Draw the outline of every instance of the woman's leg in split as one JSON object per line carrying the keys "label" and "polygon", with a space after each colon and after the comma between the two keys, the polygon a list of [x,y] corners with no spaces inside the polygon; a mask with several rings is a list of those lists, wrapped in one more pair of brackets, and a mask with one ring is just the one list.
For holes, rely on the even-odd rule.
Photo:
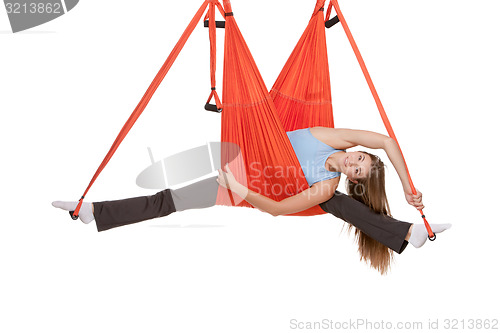
{"label": "woman's leg in split", "polygon": [[96,222],[97,230],[102,231],[143,221],[159,217],[166,216],[176,211],[172,198],[171,189],[167,189],[150,196],[144,196],[111,201],[95,202],[93,204],[94,217]]}
{"label": "woman's leg in split", "polygon": [[[219,186],[216,180],[218,177],[212,177],[175,190],[171,189],[167,189],[150,196],[144,196],[119,200],[89,203],[84,202],[80,211],[80,220],[85,223],[89,223],[95,219],[98,231],[102,231],[147,220],[160,217],[166,216],[174,212],[192,209],[207,208],[215,205]],[[54,207],[69,211],[74,210],[78,202],[69,202],[57,201],[52,203]]]}
{"label": "woman's leg in split", "polygon": [[154,195],[114,201],[94,202],[94,215],[98,231],[102,231],[117,227],[135,223],[142,221],[165,216],[175,212],[191,209],[207,208],[215,205],[216,201],[218,188],[217,177],[212,177],[175,190],[167,189]]}
{"label": "woman's leg in split", "polygon": [[325,212],[330,213],[339,218],[351,224],[370,237],[378,241],[398,253],[402,253],[408,244],[407,237],[412,224],[407,222],[403,222],[381,214],[376,213],[370,210],[368,206],[340,192],[336,191],[334,196],[329,200],[319,205]]}
{"label": "woman's leg in split", "polygon": [[[323,210],[351,224],[370,237],[378,241],[399,254],[403,252],[409,242],[416,248],[422,247],[428,237],[427,230],[423,224],[413,224],[397,220],[391,217],[376,213],[370,210],[368,206],[340,192],[336,191],[334,196],[329,200],[320,205]],[[430,226],[434,233],[440,233],[450,228],[452,224],[431,224]]]}

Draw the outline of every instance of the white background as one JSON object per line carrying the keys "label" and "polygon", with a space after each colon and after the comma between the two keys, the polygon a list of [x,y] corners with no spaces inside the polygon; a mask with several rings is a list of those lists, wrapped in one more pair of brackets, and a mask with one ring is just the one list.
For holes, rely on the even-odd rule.
{"label": "white background", "polygon": [[[343,222],[330,215],[304,218],[275,217],[250,209],[220,207],[179,213],[164,218],[99,233],[94,226],[72,221],[66,213],[51,206],[53,200],[78,200],[118,132],[200,5],[202,1],[107,1],[83,0],[71,11],[59,19],[21,33],[11,34],[6,12],[0,8],[1,208],[0,217],[0,332],[291,332],[290,319],[307,322],[327,319],[339,322],[360,319],[376,322],[421,321],[426,329],[429,320],[438,320],[442,331],[446,319],[499,319],[498,258],[498,119],[500,86],[498,0],[446,1],[357,0],[340,3],[404,151],[416,187],[424,193],[425,212],[431,223],[453,223],[453,228],[418,250],[410,246],[397,258],[390,273],[384,277],[360,261],[352,237],[342,232]],[[135,186],[135,176],[150,164],[147,147],[151,147],[156,159],[219,139],[219,115],[202,110],[210,91],[208,32],[200,26],[196,30],[139,120],[88,194],[89,201],[108,200],[155,193]],[[306,25],[314,7],[315,1],[233,0],[233,12],[269,89]],[[327,32],[336,126],[385,132],[377,110],[343,30],[339,24]],[[406,203],[396,172],[389,166],[387,188],[393,216],[421,224],[418,212]],[[218,28],[219,46],[218,88],[221,94],[223,30]]]}

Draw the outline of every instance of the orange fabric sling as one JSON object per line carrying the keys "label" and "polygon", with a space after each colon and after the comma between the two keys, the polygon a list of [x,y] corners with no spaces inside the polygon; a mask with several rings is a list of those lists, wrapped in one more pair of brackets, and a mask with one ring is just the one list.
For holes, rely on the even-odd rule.
{"label": "orange fabric sling", "polygon": [[[287,197],[292,196],[308,188],[307,182],[280,120],[275,107],[253,58],[244,40],[233,16],[230,1],[224,0],[224,8],[226,13],[223,84],[223,106],[221,132],[221,142],[233,143],[240,149],[240,158],[233,161],[231,157],[235,155],[230,149],[223,149],[221,159],[222,166],[228,162],[231,170],[238,181],[244,184],[250,189],[274,200],[279,201]],[[219,187],[217,199],[217,205],[224,205],[251,207],[247,202],[235,197],[225,188]],[[313,215],[324,212],[318,205],[296,215]]]}

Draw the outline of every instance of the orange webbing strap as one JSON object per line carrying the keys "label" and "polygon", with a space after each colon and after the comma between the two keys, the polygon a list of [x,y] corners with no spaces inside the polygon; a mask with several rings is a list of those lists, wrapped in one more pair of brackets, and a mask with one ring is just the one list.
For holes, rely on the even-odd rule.
{"label": "orange webbing strap", "polygon": [[[402,151],[382,104],[367,69],[359,50],[350,31],[350,30],[342,13],[340,10],[337,0],[331,0],[336,12],[338,17],[347,36],[351,45],[362,70],[376,103],[384,124],[387,130],[390,137],[395,140],[396,143],[401,152],[402,156]],[[429,239],[434,240],[435,236],[429,224],[426,219],[424,214],[422,210],[419,210],[424,223],[429,235]],[[416,190],[413,183],[405,160],[403,156],[403,159],[408,176],[412,192],[416,195]]]}
{"label": "orange webbing strap", "polygon": [[[211,88],[211,92],[206,103],[208,105],[213,96],[217,110],[220,112],[222,108],[222,104],[216,91],[216,80],[215,76],[216,66],[216,33],[215,10],[215,5],[214,1],[210,1],[209,8],[207,14],[209,21],[209,30],[210,52],[210,70]],[[221,10],[221,8],[218,9]]]}
{"label": "orange webbing strap", "polygon": [[92,178],[89,184],[81,198],[75,210],[71,214],[74,219],[77,218],[84,198],[91,187],[101,172],[107,164],[117,149],[147,105],[158,87],[176,59],[192,32],[201,18],[210,0],[205,0],[185,30],[163,65],[155,77],[137,106],[122,128],[107,154]]}
{"label": "orange webbing strap", "polygon": [[325,15],[325,22],[329,20],[330,18],[331,12],[333,5],[331,1],[328,6],[327,11]]}

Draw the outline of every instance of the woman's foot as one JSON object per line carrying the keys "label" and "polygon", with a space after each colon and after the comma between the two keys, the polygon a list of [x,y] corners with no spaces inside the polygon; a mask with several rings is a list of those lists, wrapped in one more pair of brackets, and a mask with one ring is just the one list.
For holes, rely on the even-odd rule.
{"label": "woman's foot", "polygon": [[[418,248],[424,245],[424,244],[428,238],[428,233],[426,228],[424,224],[413,224],[410,237],[408,241],[415,247]],[[440,233],[448,229],[453,225],[449,224],[430,224],[431,230],[432,228],[433,233]]]}
{"label": "woman's foot", "polygon": [[[83,202],[79,212],[79,217],[82,222],[87,224],[94,220],[93,210],[93,206],[92,203],[84,202]],[[62,209],[68,211],[74,211],[79,202],[74,201],[70,202],[64,201],[55,201],[51,203],[54,207]]]}

